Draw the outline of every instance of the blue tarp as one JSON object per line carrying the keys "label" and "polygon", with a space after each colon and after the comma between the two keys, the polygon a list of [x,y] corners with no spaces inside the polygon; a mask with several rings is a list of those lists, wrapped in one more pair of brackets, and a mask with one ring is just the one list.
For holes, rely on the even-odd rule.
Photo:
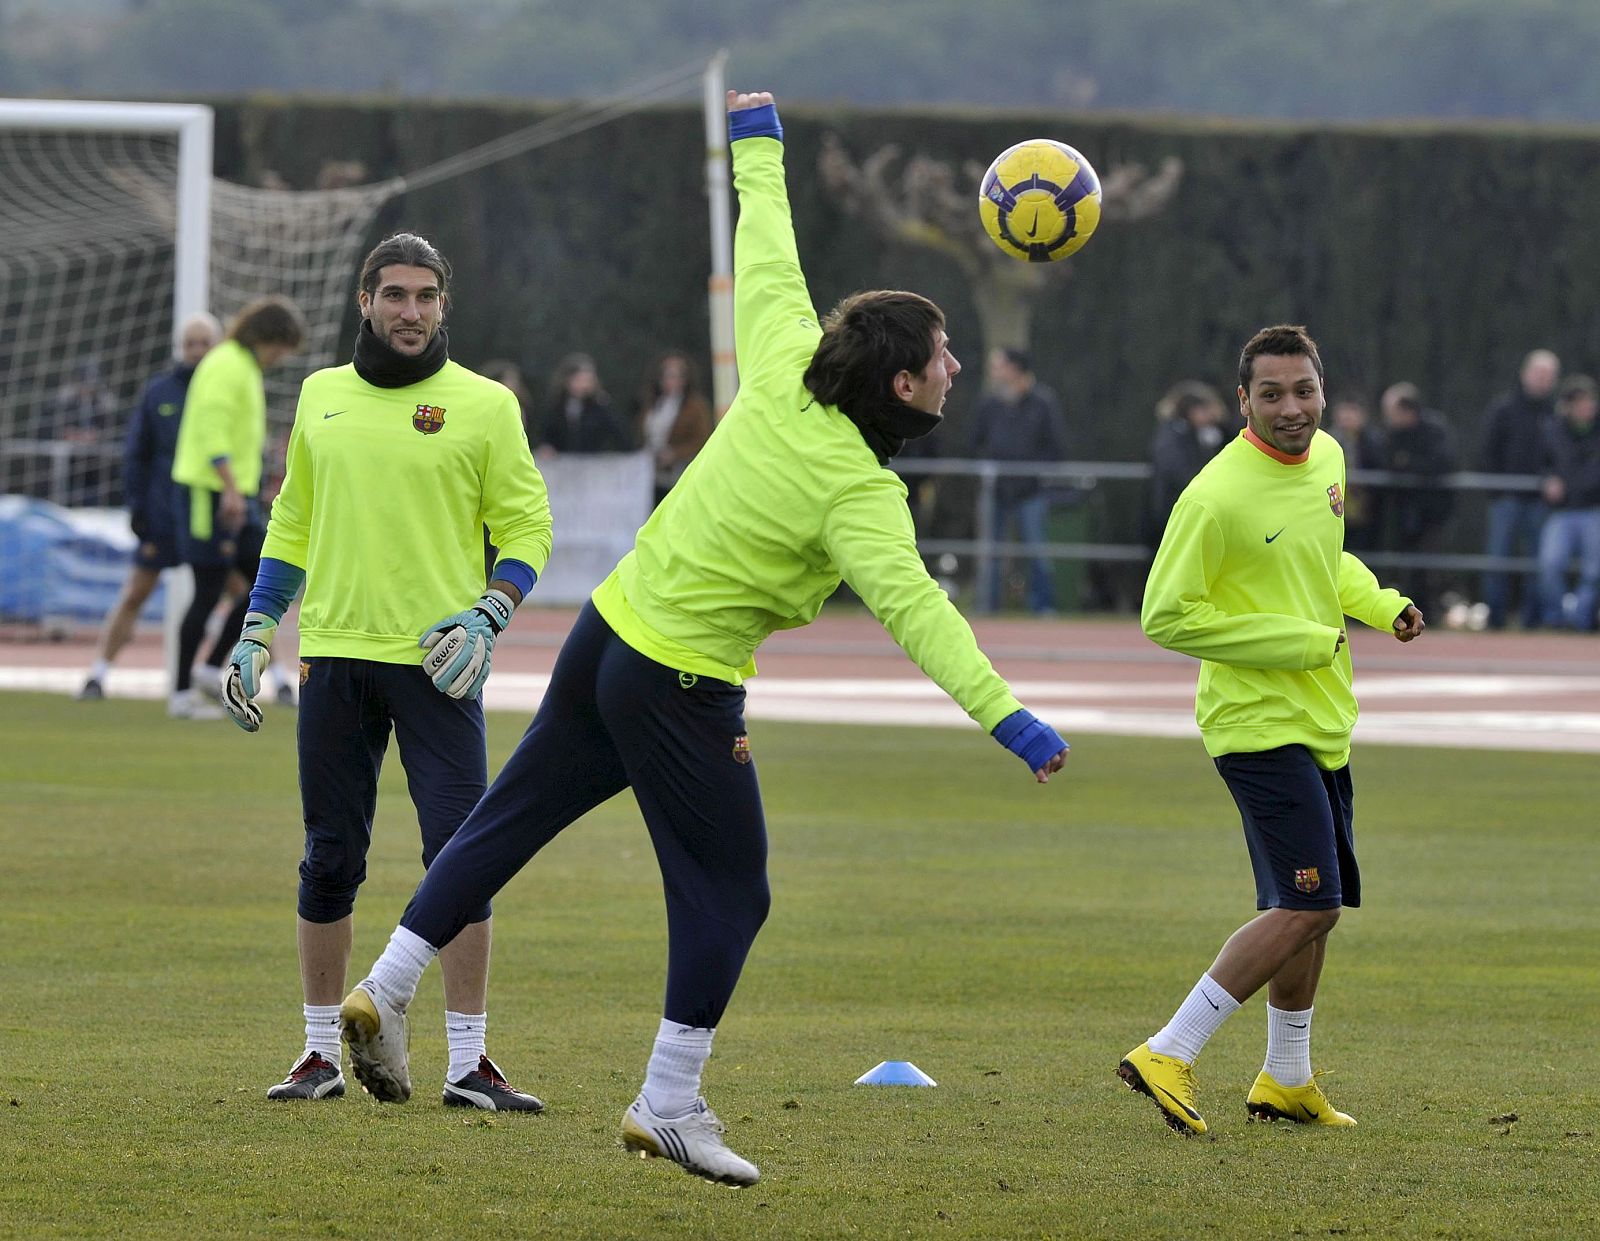
{"label": "blue tarp", "polygon": [[[69,509],[32,498],[0,495],[0,622],[32,624],[54,621],[98,623],[115,600],[131,566],[136,543],[122,511]],[[164,606],[164,586],[159,585],[141,613],[141,620],[160,621]]]}

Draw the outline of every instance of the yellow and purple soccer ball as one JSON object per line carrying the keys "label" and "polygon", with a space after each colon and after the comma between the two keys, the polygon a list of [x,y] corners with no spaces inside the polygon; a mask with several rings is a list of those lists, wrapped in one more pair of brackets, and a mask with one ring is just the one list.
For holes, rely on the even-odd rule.
{"label": "yellow and purple soccer ball", "polygon": [[1052,262],[1079,251],[1093,233],[1101,216],[1101,184],[1095,171],[1083,155],[1069,145],[1050,139],[1034,138],[1009,147],[994,160],[981,181],[979,200],[980,215],[985,232],[1006,254],[1030,262]]}

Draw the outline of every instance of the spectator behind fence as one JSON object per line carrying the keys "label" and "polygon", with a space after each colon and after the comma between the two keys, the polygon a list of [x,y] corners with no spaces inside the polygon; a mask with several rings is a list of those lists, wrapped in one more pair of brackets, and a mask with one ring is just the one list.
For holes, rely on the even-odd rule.
{"label": "spectator behind fence", "polygon": [[[1569,378],[1562,384],[1554,418],[1545,427],[1549,466],[1542,492],[1551,509],[1539,542],[1539,580],[1544,625],[1594,632],[1600,603],[1600,430],[1595,423],[1600,404],[1600,391],[1592,378],[1580,375]],[[1578,566],[1577,581],[1568,605],[1567,576],[1574,557]]]}
{"label": "spectator behind fence", "polygon": [[563,358],[556,369],[536,448],[537,454],[626,452],[630,449],[629,438],[613,409],[610,398],[601,385],[594,360],[588,354],[572,353]]}
{"label": "spectator behind fence", "polygon": [[[1554,416],[1554,395],[1560,371],[1558,356],[1546,349],[1537,349],[1527,354],[1521,366],[1517,387],[1495,399],[1486,411],[1479,469],[1491,474],[1530,475],[1546,473],[1547,428]],[[1493,557],[1532,556],[1539,547],[1547,510],[1542,496],[1535,492],[1507,492],[1496,494],[1489,505],[1486,553]],[[1510,616],[1512,575],[1504,570],[1487,570],[1483,576],[1482,585],[1490,629],[1504,629]],[[1540,598],[1535,574],[1520,574],[1520,620],[1524,629],[1536,628],[1540,618]]]}
{"label": "spectator behind fence", "polygon": [[659,504],[709,438],[714,424],[710,404],[702,394],[695,365],[687,354],[672,349],[658,358],[639,394],[636,413],[636,441],[652,454],[654,465],[654,503]]}
{"label": "spectator behind fence", "polygon": [[1172,386],[1156,405],[1157,426],[1152,437],[1150,451],[1152,471],[1148,498],[1144,541],[1153,547],[1161,536],[1176,499],[1199,471],[1217,452],[1225,440],[1223,425],[1227,412],[1216,390],[1201,381],[1183,380]]}
{"label": "spectator behind fence", "polygon": [[1353,551],[1375,551],[1379,545],[1382,523],[1382,489],[1348,481],[1348,475],[1358,470],[1381,469],[1384,458],[1382,431],[1372,424],[1366,403],[1352,395],[1335,399],[1330,407],[1329,432],[1340,444],[1344,451],[1347,471],[1347,483],[1344,494],[1345,547]]}
{"label": "spectator behind fence", "polygon": [[[969,455],[978,459],[1008,462],[1055,463],[1066,458],[1066,435],[1061,408],[1053,392],[1036,381],[1030,354],[1018,349],[996,348],[989,353],[987,363],[988,390],[974,411]],[[1027,606],[1038,615],[1054,613],[1053,565],[1037,550],[1045,541],[1050,496],[1036,477],[1014,475],[997,478],[991,512],[993,538],[1005,541],[1014,522],[1018,541],[1029,549]],[[979,584],[981,611],[996,611],[1002,603],[1002,557],[996,556],[987,580]]]}
{"label": "spectator behind fence", "polygon": [[[1442,412],[1424,408],[1417,386],[1403,381],[1384,390],[1380,404],[1384,423],[1383,452],[1384,469],[1438,479],[1458,469],[1457,443],[1453,429]],[[1431,554],[1441,551],[1454,503],[1454,493],[1425,481],[1387,488],[1382,506],[1384,550]],[[1420,567],[1407,570],[1415,585],[1414,602],[1424,615],[1436,614],[1439,571]]]}

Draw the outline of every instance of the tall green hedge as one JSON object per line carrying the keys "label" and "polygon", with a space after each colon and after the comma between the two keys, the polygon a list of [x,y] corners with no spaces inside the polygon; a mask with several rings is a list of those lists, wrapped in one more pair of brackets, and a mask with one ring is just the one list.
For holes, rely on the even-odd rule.
{"label": "tall green hedge", "polygon": [[[1594,132],[1481,126],[1304,127],[1161,118],[911,111],[869,112],[784,107],[792,200],[802,256],[819,309],[858,287],[918,288],[946,306],[954,347],[970,368],[950,401],[954,434],[979,389],[983,346],[969,290],[949,259],[878,238],[831,200],[815,173],[822,135],[833,130],[857,159],[887,141],[926,155],[981,164],[1020,138],[1048,134],[1073,143],[1100,168],[1179,156],[1187,173],[1165,212],[1140,222],[1106,225],[1081,253],[1065,262],[1037,309],[1033,342],[1041,377],[1062,395],[1085,456],[1142,459],[1157,397],[1175,379],[1197,376],[1230,391],[1237,348],[1258,325],[1283,320],[1307,323],[1323,346],[1331,390],[1373,397],[1387,383],[1411,379],[1458,424],[1470,457],[1484,403],[1512,382],[1520,356],[1532,346],[1554,347],[1572,369],[1600,369],[1595,272],[1600,272],[1600,154]],[[455,264],[454,354],[468,363],[509,355],[540,385],[558,358],[574,348],[596,354],[605,383],[626,404],[648,359],[661,345],[683,345],[707,357],[707,219],[703,187],[704,128],[696,106],[660,106],[398,200],[384,212],[379,231],[407,227],[432,235]],[[270,169],[296,188],[311,185],[324,160],[363,160],[375,179],[422,167],[558,112],[554,106],[323,101],[299,98],[219,103],[218,173],[252,183]]]}

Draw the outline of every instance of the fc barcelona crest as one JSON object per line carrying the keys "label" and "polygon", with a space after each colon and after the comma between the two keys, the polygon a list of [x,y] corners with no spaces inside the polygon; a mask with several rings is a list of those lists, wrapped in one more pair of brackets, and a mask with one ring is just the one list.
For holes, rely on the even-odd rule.
{"label": "fc barcelona crest", "polygon": [[1298,891],[1307,894],[1315,893],[1320,887],[1320,880],[1318,867],[1295,869],[1295,886]]}
{"label": "fc barcelona crest", "polygon": [[1344,502],[1340,485],[1336,483],[1327,489],[1330,507],[1335,516],[1342,517],[1344,513]]}
{"label": "fc barcelona crest", "polygon": [[446,410],[442,407],[419,404],[413,417],[413,425],[415,429],[424,434],[434,434],[441,430],[444,424]]}
{"label": "fc barcelona crest", "polygon": [[734,738],[732,753],[735,761],[741,764],[747,764],[751,762],[751,749],[747,734],[740,734]]}

